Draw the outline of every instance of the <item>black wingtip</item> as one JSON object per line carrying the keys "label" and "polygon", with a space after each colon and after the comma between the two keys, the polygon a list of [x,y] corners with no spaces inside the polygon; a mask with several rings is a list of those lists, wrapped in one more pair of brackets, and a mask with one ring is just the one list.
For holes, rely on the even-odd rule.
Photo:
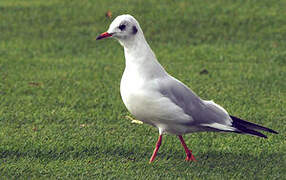
{"label": "black wingtip", "polygon": [[268,128],[269,131],[267,131],[275,134],[280,134],[276,131]]}
{"label": "black wingtip", "polygon": [[234,116],[229,116],[232,118],[233,122],[233,124],[238,124],[243,126],[247,128],[248,129],[252,129],[261,130],[272,133],[277,134],[278,134],[278,132],[266,127],[253,123],[243,120]]}
{"label": "black wingtip", "polygon": [[260,132],[249,129],[248,128],[245,132],[249,134],[255,135],[263,138],[267,139],[268,137],[262,133],[260,133]]}
{"label": "black wingtip", "polygon": [[249,129],[246,127],[242,125],[235,122],[233,123],[233,127],[237,128],[239,130],[235,133],[249,134],[264,138],[267,138],[267,136],[262,133],[259,132],[251,129]]}

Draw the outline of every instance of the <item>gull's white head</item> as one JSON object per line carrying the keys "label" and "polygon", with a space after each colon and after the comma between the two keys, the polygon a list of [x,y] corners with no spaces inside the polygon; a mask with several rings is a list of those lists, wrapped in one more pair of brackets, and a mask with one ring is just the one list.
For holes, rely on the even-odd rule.
{"label": "gull's white head", "polygon": [[138,22],[137,21],[133,16],[127,14],[125,15],[121,15],[115,18],[111,24],[110,25],[108,31],[103,33],[99,35],[96,39],[97,40],[109,37],[113,37],[118,40],[124,46],[126,43],[138,38],[139,35],[140,37],[140,34],[143,34]]}

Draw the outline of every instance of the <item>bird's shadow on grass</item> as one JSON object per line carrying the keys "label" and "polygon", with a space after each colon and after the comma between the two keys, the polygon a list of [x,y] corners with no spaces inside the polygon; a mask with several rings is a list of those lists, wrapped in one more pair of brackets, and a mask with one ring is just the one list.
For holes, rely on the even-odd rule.
{"label": "bird's shadow on grass", "polygon": [[211,168],[225,168],[233,171],[233,167],[240,167],[252,165],[252,168],[256,168],[255,165],[257,165],[257,167],[265,167],[271,165],[275,165],[279,164],[280,158],[284,155],[281,153],[269,153],[255,156],[244,152],[239,154],[235,153],[227,152],[214,151],[210,151],[210,152],[203,153],[196,156],[198,160],[197,164],[200,166],[208,166]]}
{"label": "bird's shadow on grass", "polygon": [[[213,173],[218,174],[224,172],[232,173],[236,173],[236,171],[242,171],[247,174],[265,173],[265,168],[271,172],[271,169],[280,165],[283,166],[281,159],[285,155],[282,153],[269,153],[261,154],[256,156],[244,152],[237,154],[237,153],[218,151],[210,151],[203,153],[195,155],[197,162],[185,162],[185,155],[181,151],[163,152],[162,151],[158,153],[157,158],[153,163],[155,167],[170,166],[170,168],[179,172],[191,169],[200,171],[209,170],[213,171]],[[146,165],[149,164],[149,159],[152,153],[149,148],[143,148],[141,147],[140,151],[135,152],[130,149],[125,149],[121,147],[116,147],[116,150],[109,151],[104,153],[110,156],[114,155],[127,161],[138,162],[139,160],[141,164],[143,161]]]}
{"label": "bird's shadow on grass", "polygon": [[1,158],[17,157],[18,158],[22,157],[27,158],[32,157],[51,161],[59,159],[63,160],[72,159],[83,159],[94,158],[94,160],[99,158],[104,159],[109,159],[113,157],[114,161],[125,163],[139,164],[143,166],[155,168],[168,168],[180,172],[187,171],[191,169],[197,172],[201,172],[206,170],[218,174],[223,172],[234,173],[239,169],[250,174],[263,173],[265,169],[270,171],[276,166],[282,165],[284,153],[266,153],[255,156],[244,152],[240,154],[230,152],[216,151],[210,151],[195,155],[197,162],[186,162],[184,152],[177,150],[173,150],[172,152],[160,151],[154,163],[150,165],[149,163],[149,159],[152,153],[149,147],[139,147],[129,147],[116,145],[111,148],[109,147],[87,147],[80,152],[75,152],[66,150],[59,153],[59,149],[50,151],[34,151],[30,152],[12,151],[8,150],[1,152]]}

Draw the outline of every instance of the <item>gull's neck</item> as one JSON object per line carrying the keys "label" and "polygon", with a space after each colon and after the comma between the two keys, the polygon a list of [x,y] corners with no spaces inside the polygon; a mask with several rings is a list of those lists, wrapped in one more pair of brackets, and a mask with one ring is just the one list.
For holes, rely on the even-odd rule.
{"label": "gull's neck", "polygon": [[136,61],[136,60],[140,60],[143,57],[149,57],[153,59],[155,58],[155,56],[144,37],[143,32],[139,32],[141,31],[139,30],[137,35],[133,37],[130,37],[130,39],[125,39],[124,41],[120,41],[124,48],[125,57],[129,59],[130,58]]}
{"label": "gull's neck", "polygon": [[140,28],[137,35],[133,37],[128,40],[121,41],[120,43],[123,45],[124,49],[125,58],[126,62],[126,66],[125,71],[132,71],[132,72],[137,74],[138,73],[143,77],[155,78],[160,76],[164,76],[166,73],[162,66],[161,66],[157,60],[155,55],[145,39],[145,38],[141,29]]}

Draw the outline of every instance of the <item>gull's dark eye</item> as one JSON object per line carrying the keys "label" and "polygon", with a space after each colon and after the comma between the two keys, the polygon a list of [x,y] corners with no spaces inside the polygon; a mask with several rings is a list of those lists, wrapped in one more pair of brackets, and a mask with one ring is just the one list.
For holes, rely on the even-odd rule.
{"label": "gull's dark eye", "polygon": [[119,28],[122,32],[126,27],[126,25],[123,24],[119,26]]}

